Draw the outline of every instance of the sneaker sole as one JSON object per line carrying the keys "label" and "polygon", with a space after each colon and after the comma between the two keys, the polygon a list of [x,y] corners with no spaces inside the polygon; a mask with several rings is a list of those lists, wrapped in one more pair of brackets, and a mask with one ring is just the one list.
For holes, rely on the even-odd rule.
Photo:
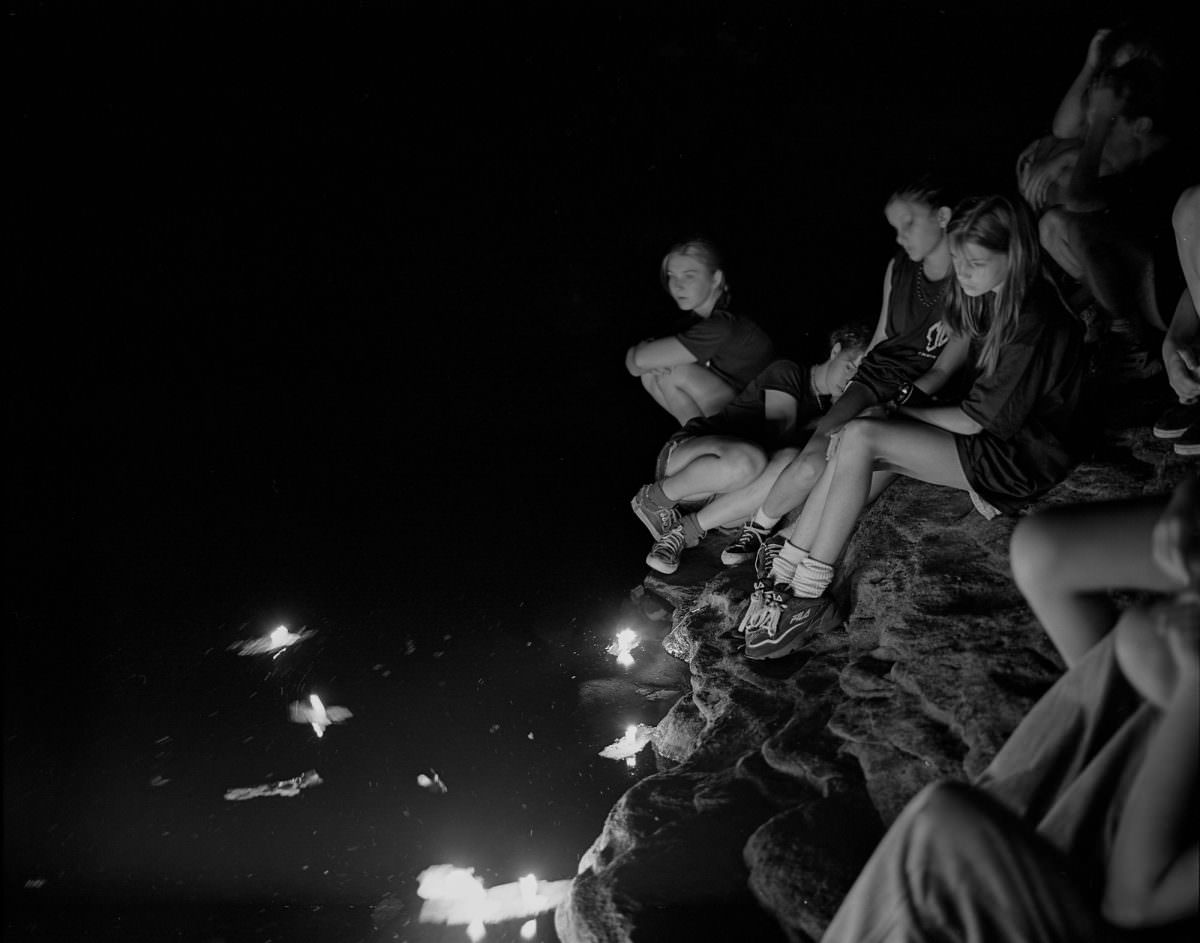
{"label": "sneaker sole", "polygon": [[1175,439],[1180,437],[1186,432],[1188,427],[1177,429],[1169,429],[1156,427],[1152,430],[1154,436],[1161,439]]}
{"label": "sneaker sole", "polygon": [[728,566],[735,566],[753,560],[757,555],[757,551],[750,553],[737,553],[731,554],[727,551],[723,551],[720,558],[723,565]]}
{"label": "sneaker sole", "polygon": [[1185,444],[1175,443],[1174,448],[1175,454],[1190,457],[1200,455],[1200,444]]}
{"label": "sneaker sole", "polygon": [[677,562],[673,567],[655,557],[648,556],[645,561],[648,566],[655,571],[665,575],[670,575],[676,572],[680,566]]}

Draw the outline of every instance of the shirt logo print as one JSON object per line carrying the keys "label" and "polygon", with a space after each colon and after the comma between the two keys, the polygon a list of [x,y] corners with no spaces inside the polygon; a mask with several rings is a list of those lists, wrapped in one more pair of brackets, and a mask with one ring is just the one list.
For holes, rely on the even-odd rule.
{"label": "shirt logo print", "polygon": [[926,333],[926,344],[925,353],[931,353],[939,349],[949,342],[951,331],[944,321],[940,320],[930,327]]}

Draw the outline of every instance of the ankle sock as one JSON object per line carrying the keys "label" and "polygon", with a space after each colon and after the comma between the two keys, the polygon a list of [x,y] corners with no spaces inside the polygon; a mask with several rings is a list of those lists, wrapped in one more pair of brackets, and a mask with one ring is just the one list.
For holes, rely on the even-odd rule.
{"label": "ankle sock", "polygon": [[778,522],[780,518],[768,516],[760,508],[750,522],[750,526],[764,533],[769,532]]}
{"label": "ankle sock", "polygon": [[816,598],[822,594],[832,581],[834,570],[832,566],[809,556],[798,565],[790,582],[791,587],[795,596],[806,598]]}
{"label": "ankle sock", "polygon": [[808,558],[808,551],[794,544],[789,540],[784,542],[779,553],[773,562],[770,577],[773,583],[789,583],[801,562]]}

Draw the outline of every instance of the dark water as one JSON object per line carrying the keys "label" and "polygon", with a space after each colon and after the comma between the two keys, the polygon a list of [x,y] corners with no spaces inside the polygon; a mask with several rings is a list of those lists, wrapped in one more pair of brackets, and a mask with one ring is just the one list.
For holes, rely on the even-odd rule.
{"label": "dark water", "polygon": [[[423,25],[372,12],[355,25],[285,32],[191,23],[138,39],[112,22],[51,32],[17,17],[15,300],[8,317],[10,576],[5,667],[5,939],[363,940],[375,933],[370,906],[392,893],[398,906],[379,939],[463,939],[463,931],[416,927],[415,874],[434,862],[473,866],[492,885],[529,873],[567,878],[630,778],[654,769],[647,755],[634,772],[595,754],[632,722],[654,723],[667,705],[597,681],[621,674],[602,650],[628,615],[627,592],[642,579],[646,537],[625,509],[670,426],[620,370],[623,347],[668,323],[672,312],[655,279],[661,251],[682,233],[701,228],[726,246],[739,304],[796,351],[844,316],[873,318],[890,240],[879,209],[893,185],[931,165],[970,169],[980,188],[1007,185],[1015,152],[1045,126],[1096,25],[1048,22],[1032,37],[1022,16],[967,19],[900,5],[868,29],[856,15],[707,22],[616,14]],[[226,646],[284,623],[318,633],[277,660],[238,658]],[[321,739],[287,719],[287,704],[313,692],[355,714]],[[224,802],[224,789],[291,777],[313,767],[325,783],[296,797]],[[420,790],[415,776],[434,767],[451,789],[440,798]],[[947,72],[958,50],[971,50],[969,75]]]}

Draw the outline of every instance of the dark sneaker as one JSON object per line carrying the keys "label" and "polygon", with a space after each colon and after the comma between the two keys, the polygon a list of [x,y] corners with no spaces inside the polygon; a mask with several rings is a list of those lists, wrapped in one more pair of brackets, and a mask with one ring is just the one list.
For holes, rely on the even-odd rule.
{"label": "dark sneaker", "polygon": [[1172,439],[1180,437],[1191,427],[1200,422],[1200,402],[1189,404],[1177,404],[1167,409],[1153,426],[1153,433],[1157,438]]}
{"label": "dark sneaker", "polygon": [[763,627],[746,633],[745,657],[759,660],[783,657],[796,651],[818,636],[841,623],[836,604],[830,597],[824,595],[815,599],[790,597],[785,602],[776,621],[764,620]]}
{"label": "dark sneaker", "polygon": [[643,485],[631,501],[631,506],[635,514],[645,525],[656,540],[662,537],[679,523],[682,515],[675,507],[662,507],[650,500],[648,495],[651,485]]}
{"label": "dark sneaker", "polygon": [[776,534],[764,542],[756,555],[755,564],[756,579],[760,581],[768,581],[775,561],[782,549],[785,539],[782,534]]}
{"label": "dark sneaker", "polygon": [[1173,449],[1176,454],[1189,457],[1200,456],[1200,421],[1175,438]]}
{"label": "dark sneaker", "polygon": [[646,558],[647,565],[658,572],[669,575],[675,572],[678,568],[682,551],[686,548],[686,541],[682,528],[677,526],[661,536],[656,542]]}
{"label": "dark sneaker", "polygon": [[739,536],[723,550],[721,556],[721,563],[727,566],[734,566],[756,558],[767,536],[767,532],[759,529],[752,524],[747,524],[741,528]]}

